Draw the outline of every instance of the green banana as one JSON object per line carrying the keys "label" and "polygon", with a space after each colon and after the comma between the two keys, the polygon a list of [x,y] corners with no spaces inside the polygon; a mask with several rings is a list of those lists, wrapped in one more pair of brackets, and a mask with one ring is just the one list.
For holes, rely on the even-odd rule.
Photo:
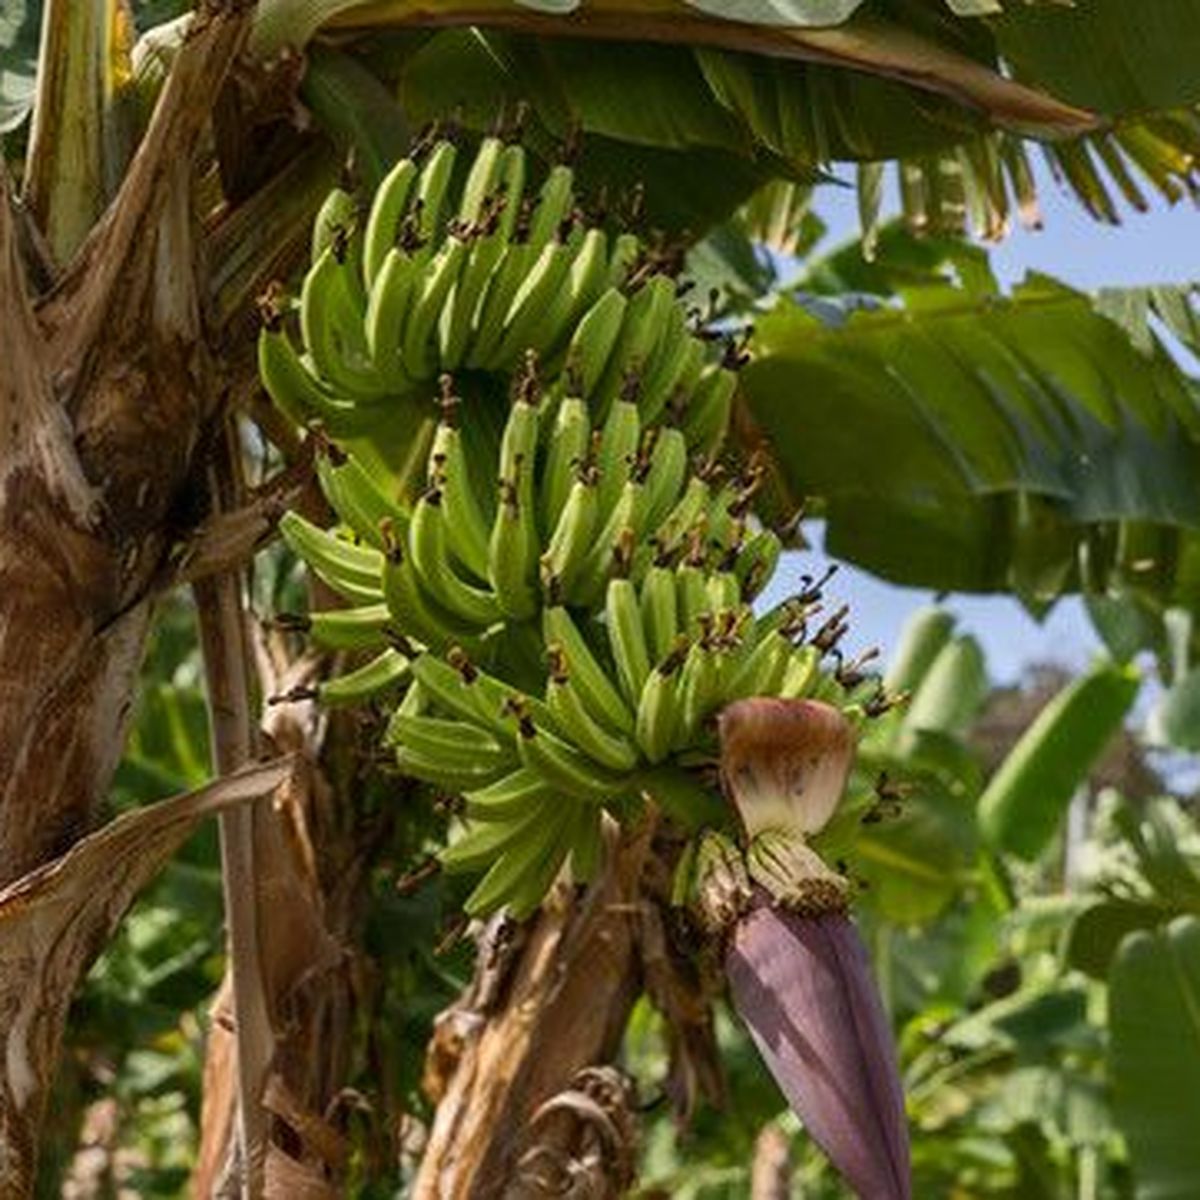
{"label": "green banana", "polygon": [[463,188],[458,215],[460,224],[467,226],[477,221],[499,178],[505,145],[499,137],[490,136],[482,139],[472,163]]}
{"label": "green banana", "polygon": [[589,883],[598,875],[604,856],[603,829],[603,809],[596,807],[581,807],[576,817],[578,823],[572,841],[570,855],[570,868],[573,879],[578,883]]}
{"label": "green banana", "polygon": [[466,794],[465,799],[469,816],[478,821],[509,821],[527,812],[530,807],[558,795],[557,789],[547,782],[540,773],[525,766],[521,766],[494,783]]}
{"label": "green banana", "polygon": [[536,857],[527,860],[527,865],[519,881],[509,894],[506,907],[515,920],[524,920],[536,912],[561,872],[567,857],[574,843],[580,822],[580,813],[571,809],[559,809],[555,840],[540,848]]}
{"label": "green banana", "polygon": [[697,521],[705,511],[710,500],[711,490],[707,481],[699,475],[694,474],[689,479],[683,493],[657,527],[653,539],[661,556],[669,556],[678,553]]}
{"label": "green banana", "polygon": [[520,725],[518,748],[522,764],[537,771],[551,784],[570,796],[591,803],[611,802],[621,796],[630,783],[628,776],[615,774],[591,761],[572,745],[530,721]]}
{"label": "green banana", "polygon": [[678,714],[672,739],[673,749],[682,749],[694,742],[700,731],[702,722],[711,710],[717,698],[720,670],[717,654],[701,639],[693,643],[681,669],[678,687]]}
{"label": "green banana", "polygon": [[510,737],[515,737],[516,728],[521,719],[526,717],[555,732],[561,732],[547,705],[539,698],[527,695],[511,685],[475,668],[461,650],[452,649],[447,658],[463,678],[482,721]]}
{"label": "green banana", "polygon": [[608,262],[608,235],[602,228],[592,228],[583,233],[578,249],[571,264],[569,279],[564,291],[567,301],[558,340],[547,338],[546,350],[552,354],[559,349],[562,331],[574,331],[580,320],[605,291]]}
{"label": "green banana", "polygon": [[281,518],[278,528],[285,542],[323,582],[344,598],[356,604],[372,604],[381,598],[384,557],[378,550],[353,544],[317,527],[294,511],[290,511]]}
{"label": "green banana", "polygon": [[298,425],[305,426],[318,421],[330,435],[339,438],[354,438],[363,436],[378,428],[381,416],[378,407],[347,402],[334,396],[325,384],[314,376],[304,364],[284,329],[278,326],[262,328],[258,345],[258,364],[260,377],[268,394],[283,413]]}
{"label": "green banana", "polygon": [[399,686],[409,676],[409,659],[399,651],[389,647],[362,666],[345,674],[322,681],[316,688],[316,699],[321,705],[333,707],[337,706],[359,704]]}
{"label": "green banana", "polygon": [[486,874],[463,904],[468,915],[480,916],[507,905],[516,919],[523,918],[535,909],[552,882],[565,854],[565,848],[561,848],[565,829],[569,828],[569,813],[546,800],[535,809],[539,820],[536,825],[526,827],[520,840],[509,841],[494,859]]}
{"label": "green banana", "polygon": [[682,418],[682,427],[690,449],[706,456],[715,454],[726,437],[737,386],[737,374],[718,364],[711,364],[702,375],[688,402]]}
{"label": "green banana", "polygon": [[500,495],[489,544],[488,576],[503,612],[514,619],[524,619],[534,615],[538,606],[536,581],[539,544],[533,487],[533,476],[538,437],[538,410],[526,394],[520,394],[511,408],[502,437],[499,458]]}
{"label": "green banana", "polygon": [[504,335],[505,323],[513,298],[527,274],[529,263],[527,244],[504,243],[502,252],[490,275],[486,293],[481,296],[469,349],[465,356],[466,365],[473,368],[492,368],[508,364],[499,364],[496,352]]}
{"label": "green banana", "polygon": [[617,501],[597,536],[580,570],[577,586],[570,598],[573,603],[589,607],[599,602],[610,579],[615,575],[631,573],[633,565],[629,560],[636,545],[641,523],[643,485],[637,479],[628,479],[622,488]]}
{"label": "green banana", "polygon": [[353,455],[344,453],[331,444],[319,444],[315,458],[317,474],[323,493],[340,520],[358,537],[380,550],[384,549],[383,526],[388,523],[395,530],[405,530],[410,518],[407,510],[384,494],[372,476]]}
{"label": "green banana", "polygon": [[460,432],[450,419],[454,403],[449,396],[443,399],[443,418],[436,429],[430,453],[431,483],[440,477],[446,521],[453,534],[450,550],[466,569],[480,581],[486,581],[488,573],[488,547],[490,529],[484,518],[468,470]]}
{"label": "green banana", "polygon": [[551,603],[559,602],[572,591],[577,577],[586,560],[595,527],[599,502],[597,485],[594,472],[585,470],[580,472],[568,495],[545,551],[540,560],[540,572],[545,593]]}
{"label": "green banana", "polygon": [[536,519],[529,505],[521,503],[512,484],[502,483],[500,497],[489,543],[489,579],[502,613],[516,620],[528,619],[536,613],[539,601],[535,582],[536,560],[531,552],[530,525],[536,533]]}
{"label": "green banana", "polygon": [[786,699],[797,699],[807,697],[819,674],[820,652],[811,646],[805,646],[792,652],[789,658],[787,668],[776,690],[779,696]]}
{"label": "green banana", "polygon": [[568,396],[561,401],[554,416],[548,443],[545,461],[540,474],[539,505],[538,512],[541,529],[550,530],[554,528],[588,454],[591,437],[591,425],[586,403],[578,397]]}
{"label": "green banana", "polygon": [[658,420],[670,405],[692,361],[694,339],[688,327],[680,306],[676,304],[671,309],[658,345],[645,369],[644,380],[639,393],[639,404],[643,422],[649,424]]}
{"label": "green banana", "polygon": [[357,271],[346,255],[339,255],[338,245],[332,244],[326,248],[305,276],[301,291],[300,306],[301,329],[306,349],[318,373],[336,394],[348,400],[377,398],[389,391],[385,381],[372,364],[363,329],[364,312],[353,277]]}
{"label": "green banana", "polygon": [[402,342],[406,327],[422,285],[423,264],[405,249],[396,247],[388,251],[373,278],[364,321],[365,339],[370,360],[382,380],[397,391],[407,391],[415,385],[415,377],[409,374],[402,355]]}
{"label": "green banana", "polygon": [[675,304],[675,286],[672,280],[662,275],[655,275],[642,285],[629,302],[618,338],[592,401],[601,414],[605,414],[610,403],[623,394],[629,379],[637,379],[639,393],[647,364],[667,326],[671,309]]}
{"label": "green banana", "polygon": [[703,565],[698,565],[690,555],[676,570],[676,584],[678,595],[678,610],[680,626],[689,637],[696,637],[700,631],[702,619],[710,614],[712,609],[707,587],[707,578]]}
{"label": "green banana", "polygon": [[615,731],[626,734],[634,733],[634,713],[595,657],[569,611],[563,606],[551,606],[543,609],[543,632],[546,645],[556,644],[562,647],[568,669],[582,699],[594,716]]}
{"label": "green banana", "polygon": [[763,528],[748,536],[737,557],[734,569],[743,595],[750,600],[756,598],[774,575],[782,552],[782,543],[778,534],[770,528]]}
{"label": "green banana", "polygon": [[424,247],[417,252],[428,259],[441,229],[441,214],[452,177],[457,153],[455,146],[447,141],[441,141],[433,146],[418,178],[412,213],[416,220],[416,237]]}
{"label": "green banana", "polygon": [[395,751],[395,762],[400,771],[407,776],[425,783],[449,795],[460,796],[469,791],[477,790],[501,778],[507,767],[491,770],[481,762],[470,763],[459,766],[449,765],[440,754],[428,754],[403,743],[399,743]]}
{"label": "green banana", "polygon": [[619,400],[610,407],[601,434],[597,458],[599,473],[599,511],[606,516],[610,514],[632,473],[640,442],[641,428],[637,404],[624,400]]}
{"label": "green banana", "polygon": [[427,716],[412,716],[397,713],[388,726],[388,740],[420,758],[437,761],[443,768],[458,771],[501,772],[506,773],[517,766],[512,744],[502,742],[486,730],[470,722]]}
{"label": "green banana", "polygon": [[638,237],[631,233],[626,232],[618,235],[615,239],[610,260],[607,283],[610,287],[621,288],[627,284],[640,257],[641,247]]}
{"label": "green banana", "polygon": [[637,709],[635,734],[637,743],[651,764],[661,763],[671,750],[679,720],[680,700],[678,684],[680,669],[691,647],[686,638],[680,638],[674,647],[648,675]]}
{"label": "green banana", "polygon": [[777,695],[787,674],[793,653],[792,645],[783,633],[771,629],[752,648],[741,665],[733,674],[724,690],[723,700],[727,702],[759,695]]}
{"label": "green banana", "polygon": [[516,292],[505,320],[503,334],[495,352],[495,361],[501,364],[516,361],[528,349],[542,350],[567,315],[565,311],[553,312],[556,300],[564,293],[565,281],[572,262],[573,250],[556,240],[547,244]]}
{"label": "green banana", "polygon": [[406,374],[415,379],[427,378],[434,373],[437,363],[439,321],[446,298],[458,278],[467,254],[468,242],[459,236],[450,235],[439,249],[427,271],[404,325],[401,364]]}
{"label": "green banana", "polygon": [[464,834],[454,840],[439,852],[438,857],[443,869],[449,873],[475,873],[491,865],[509,846],[520,846],[530,834],[541,826],[552,811],[552,801],[531,804],[514,820],[471,823]]}
{"label": "green banana", "polygon": [[734,609],[742,602],[742,592],[736,576],[732,572],[718,570],[710,573],[705,580],[705,589],[708,599],[708,610],[714,613]]}
{"label": "green banana", "polygon": [[438,488],[430,488],[418,501],[412,515],[409,532],[409,545],[413,567],[422,585],[436,601],[448,611],[474,624],[486,627],[498,621],[502,615],[496,596],[491,591],[476,587],[459,577],[452,566],[442,493]]}
{"label": "green banana", "polygon": [[473,219],[473,241],[467,261],[460,274],[440,326],[442,363],[446,369],[456,369],[468,356],[468,352],[476,343],[490,281],[498,265],[505,255],[521,201],[525,169],[524,151],[520,146],[507,146],[502,150],[497,168],[495,188]]}
{"label": "green banana", "polygon": [[625,296],[615,288],[608,288],[591,306],[577,323],[566,353],[566,372],[575,382],[581,396],[586,399],[591,397],[599,383],[621,331],[628,302]]}
{"label": "green banana", "polygon": [[638,759],[637,750],[629,739],[609,732],[593,718],[573,685],[560,648],[551,645],[549,652],[551,659],[551,669],[546,691],[546,703],[561,727],[582,752],[601,766],[617,772],[627,772],[633,769]]}
{"label": "green banana", "polygon": [[479,627],[447,611],[422,588],[412,564],[410,553],[397,542],[390,545],[383,561],[382,577],[384,598],[398,629],[431,649],[443,652],[453,645],[477,648]]}
{"label": "green banana", "polygon": [[629,705],[636,710],[650,670],[650,662],[645,630],[637,590],[632,581],[626,578],[617,578],[610,581],[607,589],[605,613],[608,637],[622,690]]}
{"label": "green banana", "polygon": [[[346,254],[356,265],[359,260],[362,238],[360,216],[356,197],[338,186],[327,194],[314,219],[310,247],[310,266],[315,264],[327,247],[336,246],[339,252]],[[356,291],[361,290],[361,283],[356,282]]]}
{"label": "green banana", "polygon": [[513,238],[521,210],[527,171],[527,161],[523,146],[519,144],[513,144],[506,147],[502,156],[500,168],[499,190],[503,197],[503,206],[500,212],[497,233],[503,243],[507,243]]}
{"label": "green banana", "polygon": [[678,598],[673,571],[668,567],[653,563],[648,569],[640,585],[639,601],[642,621],[652,660],[658,662],[665,658],[674,647],[679,633]]}
{"label": "green banana", "polygon": [[570,167],[560,164],[551,168],[543,184],[531,219],[527,241],[531,262],[549,244],[558,238],[561,228],[571,215],[574,197],[573,190],[573,172]]}
{"label": "green banana", "polygon": [[290,614],[279,614],[274,621],[278,627],[304,633],[311,643],[330,651],[379,649],[387,645],[391,618],[385,604],[377,603],[351,608],[316,612],[303,617]]}
{"label": "green banana", "polygon": [[371,291],[388,254],[397,244],[400,234],[402,221],[412,187],[418,176],[418,165],[409,157],[396,162],[376,191],[369,213],[364,234],[362,256],[364,282]]}

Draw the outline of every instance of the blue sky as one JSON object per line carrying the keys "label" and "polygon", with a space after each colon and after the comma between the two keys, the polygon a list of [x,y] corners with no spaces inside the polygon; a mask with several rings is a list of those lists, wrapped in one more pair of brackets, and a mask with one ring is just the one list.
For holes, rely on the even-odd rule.
{"label": "blue sky", "polygon": [[[1161,203],[1145,215],[1127,209],[1123,224],[1115,228],[1092,221],[1043,170],[1040,175],[1044,227],[1039,233],[1016,229],[991,256],[1000,283],[1009,287],[1031,269],[1051,274],[1074,286],[1091,290],[1103,285],[1190,281],[1200,278],[1200,212],[1185,200],[1171,209]],[[1032,661],[1050,661],[1075,669],[1085,666],[1098,649],[1098,642],[1078,601],[1061,601],[1039,625],[1014,600],[997,597],[953,597],[947,604],[960,615],[960,627],[975,634],[983,645],[994,682],[1011,682]],[[890,586],[851,568],[843,567],[830,594],[850,605],[854,639],[847,647],[893,646],[909,613],[932,598],[930,593]],[[831,228],[826,246],[857,235],[858,222],[854,189],[826,186],[818,191],[814,208]],[[798,574],[824,561],[818,551],[789,557],[776,579],[777,598],[796,590]],[[820,528],[809,530],[819,547]]]}

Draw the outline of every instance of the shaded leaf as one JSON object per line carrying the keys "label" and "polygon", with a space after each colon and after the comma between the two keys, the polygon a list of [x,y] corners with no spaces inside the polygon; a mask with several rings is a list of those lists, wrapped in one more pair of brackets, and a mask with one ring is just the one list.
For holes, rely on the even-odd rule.
{"label": "shaded leaf", "polygon": [[1175,0],[1151,6],[1132,6],[1122,0],[1088,0],[1087,4],[1031,6],[1007,4],[1003,15],[990,23],[999,49],[1020,79],[1053,80],[1056,93],[1078,104],[1113,114],[1177,107],[1200,100],[1200,83],[1195,70],[1195,46],[1200,43],[1200,4],[1195,0]]}
{"label": "shaded leaf", "polygon": [[1082,911],[1071,923],[1065,948],[1067,961],[1073,967],[1098,980],[1106,979],[1114,956],[1125,937],[1136,931],[1153,929],[1165,921],[1171,913],[1158,905],[1122,900],[1101,900]]}
{"label": "shaded leaf", "polygon": [[1200,670],[1192,670],[1179,679],[1166,691],[1150,718],[1150,726],[1155,740],[1161,744],[1183,750],[1200,750]]}
{"label": "shaded leaf", "polygon": [[1181,849],[1177,832],[1168,820],[1166,807],[1161,801],[1147,805],[1139,814],[1130,804],[1123,804],[1117,811],[1115,817],[1118,826],[1136,855],[1143,876],[1162,900],[1173,906],[1200,914],[1200,865],[1193,862]]}
{"label": "shaded leaf", "polygon": [[862,0],[685,0],[689,6],[703,12],[728,20],[795,27],[837,25],[847,20],[861,6]]}
{"label": "shaded leaf", "polygon": [[901,730],[899,753],[904,753],[903,744],[919,732],[958,736],[964,732],[977,713],[988,691],[988,680],[982,652],[976,640],[969,635],[953,638],[944,644],[929,664],[906,710]]}
{"label": "shaded leaf", "polygon": [[1182,916],[1160,931],[1131,934],[1122,944],[1110,974],[1109,989],[1111,1050],[1110,1065],[1114,1102],[1119,1125],[1128,1142],[1138,1196],[1160,1200],[1190,1200],[1200,1177],[1200,1091],[1194,1084],[1200,1076],[1200,919]]}
{"label": "shaded leaf", "polygon": [[912,789],[899,816],[863,829],[854,842],[853,867],[870,888],[864,902],[890,922],[903,927],[931,920],[961,893],[974,855],[976,838],[972,808],[967,803],[925,777],[908,775],[906,781]]}
{"label": "shaded leaf", "polygon": [[0,8],[0,134],[8,133],[23,123],[33,104],[42,5],[39,0],[13,0]]}

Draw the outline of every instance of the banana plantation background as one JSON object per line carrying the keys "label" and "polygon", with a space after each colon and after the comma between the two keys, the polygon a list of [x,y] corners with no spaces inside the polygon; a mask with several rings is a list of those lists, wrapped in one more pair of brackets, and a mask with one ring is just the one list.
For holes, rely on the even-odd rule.
{"label": "banana plantation background", "polygon": [[[1200,847],[1190,757],[1200,746],[1196,615],[1200,598],[1200,317],[1189,285],[1079,291],[1041,275],[1003,292],[990,270],[987,244],[1040,221],[1035,181],[1049,175],[1097,222],[1135,221],[1152,202],[1192,203],[1200,180],[1200,2],[976,0],[258,0],[5,0],[0,28],[0,1196],[847,1196],[844,1184],[784,1100],[673,899],[672,871],[684,837],[668,818],[606,825],[602,867],[585,887],[557,886],[526,920],[463,920],[475,880],[430,866],[460,821],[380,745],[393,703],[336,690],[360,660],[310,643],[303,617],[337,602],[276,531],[286,512],[328,527],[330,448],[262,385],[259,350],[330,238],[313,219],[336,184],[363,210],[396,162],[441,136],[459,146],[460,175],[489,135],[523,143],[532,188],[567,161],[587,223],[640,235],[654,271],[690,280],[695,326],[739,368],[729,427],[732,447],[758,464],[756,511],[788,541],[775,591],[820,592],[836,623],[837,580],[803,542],[819,518],[825,556],[932,594],[1009,593],[1037,617],[1079,595],[1104,651],[1077,679],[1046,669],[998,690],[972,633],[935,605],[915,613],[900,642],[862,665],[853,612],[834,679],[852,699],[875,668],[892,705],[863,732],[849,792],[871,798],[842,871],[897,1045],[917,1197],[1200,1198]],[[393,440],[346,439],[382,478],[424,477],[413,431],[430,413],[397,403]],[[831,247],[818,214],[839,163],[855,177],[862,236]]]}

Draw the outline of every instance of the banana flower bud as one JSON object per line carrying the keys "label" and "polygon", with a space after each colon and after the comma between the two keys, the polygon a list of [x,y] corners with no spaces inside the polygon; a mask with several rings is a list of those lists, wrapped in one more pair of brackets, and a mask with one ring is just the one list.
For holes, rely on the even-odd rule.
{"label": "banana flower bud", "polygon": [[862,941],[846,910],[847,886],[805,842],[831,818],[841,799],[854,752],[852,725],[834,708],[817,702],[752,699],[731,704],[721,715],[722,775],[751,838],[747,857],[752,889],[729,938],[724,965],[734,1004],[776,1081],[807,1130],[862,1200],[911,1200],[908,1134],[894,1044]]}

